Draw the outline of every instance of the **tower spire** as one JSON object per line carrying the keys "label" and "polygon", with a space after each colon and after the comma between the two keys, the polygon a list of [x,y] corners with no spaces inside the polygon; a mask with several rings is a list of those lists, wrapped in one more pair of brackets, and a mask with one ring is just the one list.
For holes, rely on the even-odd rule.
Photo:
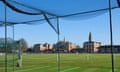
{"label": "tower spire", "polygon": [[64,42],[66,42],[65,37],[64,38]]}
{"label": "tower spire", "polygon": [[92,35],[90,31],[89,34],[89,42],[92,42]]}

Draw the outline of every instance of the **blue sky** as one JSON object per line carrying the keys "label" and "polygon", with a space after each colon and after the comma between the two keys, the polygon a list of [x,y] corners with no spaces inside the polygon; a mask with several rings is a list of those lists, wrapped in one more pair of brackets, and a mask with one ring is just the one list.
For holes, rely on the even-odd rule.
{"label": "blue sky", "polygon": [[[91,19],[84,20],[72,21],[66,22],[66,24],[64,24],[64,22],[60,24],[65,25],[61,27],[64,27],[60,30],[65,33],[60,35],[64,36],[65,34],[66,39],[74,42],[78,44],[80,44],[81,47],[83,42],[88,40],[89,31],[90,32],[92,32],[92,36],[94,41],[102,42],[102,44],[108,44],[110,43],[110,39],[109,34],[110,36],[109,31],[109,17],[108,15],[110,14],[106,13],[97,17],[95,17]],[[120,39],[119,41],[120,33],[120,27],[119,29],[120,25],[120,19],[119,21],[120,17],[120,10],[118,9],[112,11],[113,21],[113,34],[114,44],[120,44]]]}
{"label": "blue sky", "polygon": [[[73,19],[69,18],[69,19],[66,18],[60,19],[60,40],[63,40],[65,36],[66,41],[69,41],[81,46],[82,48],[83,42],[88,41],[88,36],[90,31],[92,34],[92,40],[95,41],[101,42],[103,45],[106,44],[110,44],[109,29],[109,16],[108,12],[105,13],[96,17],[86,19],[82,20],[78,17],[77,19]],[[39,23],[35,23],[35,25],[15,25],[15,38],[13,39],[17,40],[21,38],[24,38],[27,42],[29,46],[32,46],[37,43],[43,43],[47,42],[48,43],[53,44],[57,42],[57,35],[51,27],[47,23],[43,23],[37,22]],[[120,9],[116,9],[112,11],[113,28],[113,38],[114,44],[120,44],[120,23]],[[10,11],[8,15],[9,17],[10,15],[9,19],[11,20],[19,20],[24,21],[26,17],[27,18],[30,18],[30,16],[25,16],[23,19],[19,18],[20,14],[19,15],[13,15]],[[12,38],[12,27],[8,27],[7,32],[7,36]],[[0,37],[4,37],[4,27],[1,27],[0,30]],[[93,9],[93,7],[97,8],[95,6],[91,6]],[[60,8],[59,6],[60,10],[63,9],[62,7]],[[78,9],[75,9],[72,11],[76,10],[80,10]],[[19,19],[15,19],[16,17],[16,16]],[[107,6],[105,2],[104,4],[106,6]],[[44,7],[44,5],[40,7]],[[101,2],[105,0],[100,1]],[[67,3],[63,4],[66,5],[66,4]],[[77,5],[74,6],[77,7]],[[81,9],[84,10],[84,9],[85,8]],[[13,16],[13,18],[10,17]],[[39,18],[39,17],[40,16],[36,17]],[[36,5],[38,5],[37,3]],[[34,16],[33,18],[35,18]],[[24,3],[24,0],[23,1]],[[48,1],[49,3],[49,0]]]}
{"label": "blue sky", "polygon": [[[79,45],[82,46],[83,42],[88,40],[89,31],[90,32],[92,32],[93,41],[95,41],[102,42],[103,46],[104,44],[108,44],[110,43],[109,32],[109,18],[108,13],[106,13],[104,14],[90,19],[84,20],[74,20],[64,19],[60,19],[60,40],[63,40],[65,36],[67,42],[68,41],[69,41]],[[35,24],[37,25],[16,25],[15,28],[15,40],[19,40],[17,39],[23,38],[27,41],[29,46],[31,46],[36,43],[43,43],[47,42],[51,44],[56,43],[57,41],[57,35],[51,27],[46,23],[41,24],[37,23]],[[120,17],[120,10],[118,9],[116,9],[112,11],[113,25],[113,34],[114,44],[120,44],[120,19],[119,21]],[[12,27],[8,27],[8,34],[7,32],[8,37],[12,37]],[[2,26],[0,29],[0,33],[1,33],[0,37],[4,37],[4,29]]]}

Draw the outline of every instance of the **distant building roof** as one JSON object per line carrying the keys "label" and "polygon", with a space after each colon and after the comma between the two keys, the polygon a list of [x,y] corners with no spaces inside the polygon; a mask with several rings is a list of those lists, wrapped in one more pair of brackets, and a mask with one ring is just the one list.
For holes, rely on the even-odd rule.
{"label": "distant building roof", "polygon": [[[102,42],[91,41],[91,43],[101,43]],[[85,41],[84,43],[90,43],[89,41]]]}
{"label": "distant building roof", "polygon": [[[103,45],[98,48],[110,48],[112,46],[110,45]],[[117,48],[115,47],[120,48],[120,45],[113,45],[114,48]]]}

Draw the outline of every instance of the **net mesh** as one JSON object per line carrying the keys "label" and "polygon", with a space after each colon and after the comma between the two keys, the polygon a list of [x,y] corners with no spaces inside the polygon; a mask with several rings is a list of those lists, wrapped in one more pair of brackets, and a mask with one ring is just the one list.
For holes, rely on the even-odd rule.
{"label": "net mesh", "polygon": [[[52,2],[49,0],[10,0],[0,0],[0,4],[1,8],[0,13],[0,26],[4,26],[5,24],[5,23],[10,26],[10,25],[17,24],[26,24],[33,25],[36,23],[42,22],[46,22],[53,28],[56,33],[59,33],[59,30],[57,26],[57,18],[61,18],[70,19],[72,20],[77,19],[81,20],[83,19],[87,19],[98,16],[105,13],[109,10],[109,1],[107,0],[80,0],[76,1],[70,0],[58,0],[60,1],[52,0]],[[92,54],[89,54],[86,56],[83,55],[81,58],[78,54],[77,58],[76,55],[70,55],[72,54],[67,55],[67,53],[64,57],[64,54],[60,56],[61,70],[63,70],[63,72],[71,70],[78,69],[82,71],[78,66],[80,66],[87,65],[84,67],[88,68],[92,67],[93,68],[97,66],[97,63],[100,63],[98,67],[100,72],[101,69],[104,68],[103,71],[107,71],[109,72],[111,67],[110,56],[109,54],[104,57],[104,55],[101,57],[98,55],[96,56]],[[18,65],[18,61],[16,60],[20,59],[20,53],[17,51],[21,48],[17,48],[20,46],[15,46],[19,43],[15,44],[17,43],[13,41],[9,43],[9,41],[8,40],[6,45],[7,47],[7,59],[6,59],[4,51],[6,50],[2,47],[4,47],[4,43],[2,43],[0,44],[2,53],[0,53],[0,71],[4,72],[5,68],[9,71],[14,71],[14,66]],[[111,6],[112,10],[120,7],[120,0],[111,0]],[[56,57],[54,57],[53,63],[48,61],[46,63],[45,61],[46,59],[42,62],[39,64],[44,63],[43,65],[48,65],[47,63],[52,66],[52,64],[56,63],[55,60]],[[5,22],[5,15],[4,6],[7,5],[7,22]],[[105,57],[109,57],[105,60],[101,61],[100,58],[107,58]],[[5,67],[5,63],[7,63],[7,67],[6,67]],[[104,67],[103,67],[105,63],[107,63],[105,67]],[[80,58],[82,62],[82,63],[79,62]],[[55,69],[53,69],[55,70],[50,72],[53,72],[57,70]],[[54,68],[57,65],[53,65]],[[117,66],[115,66],[119,68],[118,64]],[[90,70],[93,71],[94,71],[94,69]],[[25,59],[26,61],[27,63],[27,59]],[[46,56],[49,57],[49,56],[50,55]],[[8,67],[10,68],[8,69],[7,69]],[[35,64],[34,62],[33,65]],[[76,64],[79,63],[81,64]],[[26,56],[25,58],[27,58]],[[36,58],[38,58],[37,56]],[[36,64],[38,64],[37,62]],[[119,63],[115,63],[117,64]],[[83,67],[82,69],[84,69]],[[45,68],[44,70],[46,70]],[[49,70],[51,70],[50,68]],[[98,57],[99,56],[99,59]],[[68,57],[70,58],[67,58]],[[73,58],[74,57],[76,58]],[[97,60],[99,61],[96,61]]]}
{"label": "net mesh", "polygon": [[[49,0],[42,1],[38,0],[33,1],[25,0],[6,0],[6,3],[5,0],[2,0],[0,3],[1,7],[2,11],[1,9],[0,16],[1,14],[0,21],[0,26],[4,26],[2,24],[3,21],[4,23],[4,15],[3,17],[4,13],[4,7],[3,3],[7,5],[10,8],[7,8],[7,21],[9,22],[13,22],[15,24],[35,24],[33,23],[37,20],[44,21],[46,18],[45,19],[43,15],[46,14],[46,17],[47,15],[49,21],[50,21],[52,26],[51,26],[54,30],[56,33],[58,30],[56,24],[56,23],[51,22],[54,20],[52,19],[51,21],[51,17],[55,18],[54,21],[56,18],[56,17],[68,19],[72,20],[80,18],[79,19],[79,20],[86,19],[87,19],[98,16],[102,14],[103,14],[108,11],[109,7],[109,1],[107,0],[95,0],[89,1],[91,0],[86,0],[82,1],[84,0],[75,1],[71,0],[67,1],[63,0],[58,1],[54,0],[52,2]],[[111,0],[111,8],[114,9],[119,8],[119,3],[120,1],[118,0]],[[34,21],[31,23],[27,23],[24,21]],[[12,23],[7,24],[9,25]],[[23,16],[24,18],[24,19],[22,18]],[[14,12],[15,11],[17,12]]]}
{"label": "net mesh", "polygon": [[[20,48],[19,41],[14,41],[10,38],[7,38],[7,44],[6,42],[7,48],[7,52],[5,49],[5,38],[0,38],[0,70],[4,72],[6,67],[7,68],[8,68],[7,72],[8,71],[13,71],[14,67],[17,67],[18,63],[18,60],[20,60]],[[6,55],[4,54],[7,54],[7,61],[6,59]],[[7,67],[6,66],[7,63]]]}

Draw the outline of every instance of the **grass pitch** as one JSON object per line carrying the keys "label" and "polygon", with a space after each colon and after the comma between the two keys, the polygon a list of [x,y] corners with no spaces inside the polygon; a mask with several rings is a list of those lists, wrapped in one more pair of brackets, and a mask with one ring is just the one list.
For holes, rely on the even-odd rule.
{"label": "grass pitch", "polygon": [[[23,61],[22,66],[21,68],[17,68],[16,65],[13,69],[12,65],[8,65],[8,72],[13,72],[14,69],[14,72],[58,72],[58,70],[60,70],[60,72],[111,72],[111,55],[109,54],[60,54],[60,60],[58,60],[57,55],[58,54],[23,54],[22,57],[23,57]],[[114,56],[115,68],[115,72],[120,72],[120,54],[115,54]],[[61,69],[58,69],[58,65],[60,68]],[[3,71],[4,72],[4,69],[2,69]],[[57,62],[60,61],[59,63]]]}

